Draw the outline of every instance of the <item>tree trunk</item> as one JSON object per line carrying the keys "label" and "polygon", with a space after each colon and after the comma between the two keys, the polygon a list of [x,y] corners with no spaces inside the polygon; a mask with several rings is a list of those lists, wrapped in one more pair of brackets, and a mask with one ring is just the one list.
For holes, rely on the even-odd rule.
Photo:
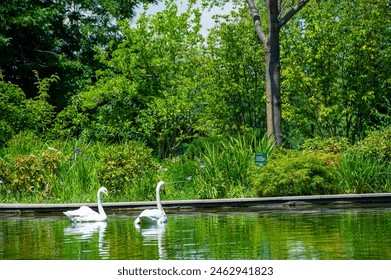
{"label": "tree trunk", "polygon": [[280,66],[279,51],[272,48],[265,53],[266,63],[266,94],[267,130],[269,137],[274,137],[277,145],[281,145],[282,143],[281,109],[280,86]]}
{"label": "tree trunk", "polygon": [[[278,14],[277,4],[276,7],[270,7],[273,5],[269,5],[269,1],[267,1],[269,6],[269,32],[264,44],[266,67],[266,94],[267,130],[269,137],[274,137],[276,145],[279,146],[282,144],[281,108],[280,87],[280,50],[279,35]],[[271,3],[276,1],[270,0]]]}
{"label": "tree trunk", "polygon": [[261,22],[259,12],[253,0],[247,0],[251,15],[253,19],[256,32],[258,37],[263,44],[264,48],[266,65],[266,113],[267,132],[269,136],[274,138],[275,142],[278,146],[282,144],[282,118],[281,107],[280,84],[280,49],[279,34],[281,27],[287,23],[309,0],[299,0],[298,4],[290,9],[283,17],[282,14],[282,0],[267,0],[265,1],[268,18],[268,34],[265,34]]}

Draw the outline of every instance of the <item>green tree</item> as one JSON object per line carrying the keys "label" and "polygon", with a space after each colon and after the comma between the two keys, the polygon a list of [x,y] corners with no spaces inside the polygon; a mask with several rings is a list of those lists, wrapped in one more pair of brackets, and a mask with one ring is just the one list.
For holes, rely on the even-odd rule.
{"label": "green tree", "polygon": [[209,31],[205,56],[206,60],[204,68],[204,91],[208,98],[204,113],[201,117],[206,121],[201,122],[208,125],[204,126],[209,132],[220,134],[232,134],[243,133],[244,127],[265,131],[265,99],[260,97],[260,88],[265,88],[265,84],[263,80],[264,74],[264,67],[263,52],[252,30],[252,21],[248,16],[246,7],[241,7],[240,9],[232,11],[229,15],[219,16],[215,19],[215,27]]}
{"label": "green tree", "polygon": [[203,37],[199,34],[201,13],[189,6],[186,12],[179,14],[177,6],[168,1],[166,10],[153,15],[142,14],[134,27],[127,21],[121,22],[121,29],[124,39],[118,46],[114,45],[112,50],[100,48],[100,61],[106,68],[98,72],[98,80],[96,85],[74,97],[72,105],[63,112],[59,114],[56,131],[60,133],[66,132],[81,133],[93,139],[116,141],[123,140],[137,140],[145,142],[163,157],[175,152],[183,142],[194,135],[195,122],[201,109],[201,104],[199,92],[202,60],[201,56],[203,44]]}
{"label": "green tree", "polygon": [[255,4],[254,0],[247,0],[251,15],[253,19],[256,32],[258,37],[263,44],[265,56],[266,86],[266,109],[267,129],[269,136],[274,137],[277,145],[281,145],[283,140],[281,121],[282,122],[280,83],[281,79],[280,66],[280,32],[283,26],[300,10],[306,5],[309,0],[305,0],[294,1],[290,4],[281,0],[265,0],[265,6],[267,21],[267,25],[261,19],[261,15],[258,8]]}
{"label": "green tree", "polygon": [[[275,139],[277,145],[281,145],[283,141],[282,128],[281,124],[282,120],[280,84],[281,80],[280,63],[280,32],[285,25],[290,21],[292,17],[296,14],[307,4],[309,0],[290,1],[274,0],[265,0],[262,4],[253,0],[246,0],[247,4],[249,8],[251,16],[253,20],[256,34],[263,46],[265,61],[266,98],[266,121],[268,134]],[[206,5],[214,5],[229,2],[226,0],[216,0],[212,1],[205,1]],[[238,3],[242,3],[242,1],[238,0],[233,2]]]}
{"label": "green tree", "polygon": [[53,117],[54,107],[47,102],[48,93],[47,92],[50,84],[57,81],[57,77],[53,75],[53,77],[40,80],[36,83],[39,89],[39,95],[34,99],[27,99],[23,91],[17,86],[9,82],[0,81],[0,109],[1,113],[0,118],[0,146],[1,146],[18,133],[27,130],[32,131],[43,136],[48,133],[48,129],[53,121]]}
{"label": "green tree", "polygon": [[61,0],[6,0],[0,7],[0,65],[5,81],[9,81],[20,86],[28,98],[38,95],[35,85],[35,78],[32,71],[37,70],[42,77],[49,77],[56,74],[60,77],[62,82],[51,88],[51,103],[57,106],[64,107],[67,103],[67,98],[86,85],[94,75],[94,71],[100,67],[94,59],[94,49],[96,45],[107,46],[110,41],[115,40],[122,36],[118,32],[118,20],[132,17],[137,3],[155,2],[155,0]]}
{"label": "green tree", "polygon": [[292,133],[291,138],[304,138],[312,136],[330,137],[343,136],[354,142],[365,137],[368,131],[376,127],[387,126],[390,122],[391,55],[390,51],[391,23],[389,15],[389,5],[384,1],[359,1],[329,1],[315,2],[307,6],[294,23],[286,28],[289,35],[282,38],[283,52],[283,60],[286,65],[282,72],[285,78],[282,87],[286,93],[284,101],[285,107],[284,116],[287,126],[291,128]]}

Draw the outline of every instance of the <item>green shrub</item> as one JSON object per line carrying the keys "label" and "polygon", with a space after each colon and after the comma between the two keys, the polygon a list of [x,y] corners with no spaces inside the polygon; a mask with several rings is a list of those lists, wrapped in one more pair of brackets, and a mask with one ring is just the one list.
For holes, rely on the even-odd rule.
{"label": "green shrub", "polygon": [[23,120],[25,119],[24,114],[26,113],[25,106],[26,98],[24,92],[17,86],[7,82],[0,80],[0,141],[0,146],[10,139],[22,129],[24,128],[24,124]]}
{"label": "green shrub", "polygon": [[97,169],[97,177],[101,185],[103,185],[109,189],[110,193],[115,194],[122,192],[125,193],[129,193],[130,188],[138,184],[138,181],[143,180],[143,177],[155,173],[158,169],[158,165],[156,161],[152,156],[152,149],[146,148],[143,144],[133,141],[131,141],[124,144],[107,146],[109,147],[102,152],[100,164]]}
{"label": "green shrub", "polygon": [[13,158],[12,159],[8,174],[9,176],[6,180],[9,184],[11,192],[18,195],[26,193],[35,194],[44,197],[50,196],[55,184],[59,183],[59,175],[62,158],[62,153],[54,150],[46,150],[48,151],[43,151],[37,154],[19,155]]}
{"label": "green shrub", "polygon": [[[72,104],[66,107],[65,109],[58,113],[54,121],[53,132],[58,138],[62,139],[66,139],[69,137],[78,137],[82,134],[83,128],[90,120],[90,113],[86,108],[84,111],[79,109],[77,106]],[[85,137],[88,138],[93,138],[91,137]]]}
{"label": "green shrub", "polygon": [[29,130],[34,131],[39,135],[44,135],[49,131],[48,127],[50,126],[53,115],[54,107],[45,100],[49,97],[47,93],[48,88],[52,82],[55,82],[57,78],[52,76],[51,78],[45,78],[37,83],[39,91],[39,96],[35,99],[27,99],[22,89],[11,83],[0,80],[0,147],[19,132]]}
{"label": "green shrub", "polygon": [[338,156],[321,152],[296,151],[292,150],[289,151],[281,150],[277,153],[275,153],[273,157],[268,160],[268,164],[263,167],[260,175],[254,183],[255,189],[259,196],[279,196],[302,195],[328,194],[338,192],[334,185],[335,181],[334,176],[335,169],[338,161]]}
{"label": "green shrub", "polygon": [[0,158],[0,179],[2,182],[2,184],[0,184],[0,198],[2,198],[11,193],[11,191],[7,186],[9,182],[10,174],[9,176],[10,168],[8,162],[5,158],[1,157]]}
{"label": "green shrub", "polygon": [[59,184],[60,179],[59,174],[60,174],[61,164],[63,160],[62,153],[54,149],[50,150],[47,145],[44,144],[41,139],[32,132],[21,132],[13,136],[6,144],[0,153],[0,177],[4,183],[2,187],[1,194],[17,199],[24,195],[44,198],[50,197],[56,185]]}
{"label": "green shrub", "polygon": [[331,153],[338,154],[345,151],[349,148],[349,143],[347,138],[329,138],[323,139],[318,137],[316,138],[312,138],[305,140],[301,147],[303,150],[310,151],[319,151],[327,153]]}
{"label": "green shrub", "polygon": [[359,142],[355,144],[353,148],[355,152],[365,157],[372,157],[378,161],[382,161],[391,162],[391,126],[389,126],[382,130],[372,131],[366,138]]}

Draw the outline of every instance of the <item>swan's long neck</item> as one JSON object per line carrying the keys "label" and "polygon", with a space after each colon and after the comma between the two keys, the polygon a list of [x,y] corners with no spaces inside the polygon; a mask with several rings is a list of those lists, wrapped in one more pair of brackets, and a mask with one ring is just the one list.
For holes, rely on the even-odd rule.
{"label": "swan's long neck", "polygon": [[158,185],[156,189],[156,196],[157,206],[158,210],[163,211],[163,209],[160,198],[160,185]]}
{"label": "swan's long neck", "polygon": [[101,193],[99,190],[97,194],[98,207],[98,211],[100,215],[105,215],[105,214],[102,204],[101,197]]}

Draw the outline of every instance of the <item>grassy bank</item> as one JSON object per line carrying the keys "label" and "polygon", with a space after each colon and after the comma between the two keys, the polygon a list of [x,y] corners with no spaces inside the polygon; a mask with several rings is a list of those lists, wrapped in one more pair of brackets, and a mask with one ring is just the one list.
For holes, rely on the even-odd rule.
{"label": "grassy bank", "polygon": [[[167,193],[163,198],[170,200],[183,199],[222,198],[294,195],[391,192],[390,166],[391,154],[391,127],[381,131],[375,131],[362,141],[350,146],[344,139],[310,139],[299,150],[290,150],[282,148],[275,149],[269,140],[253,133],[238,137],[198,139],[184,148],[182,154],[172,158],[158,159],[153,155],[153,151],[141,143],[129,142],[113,145],[101,142],[89,143],[78,140],[44,142],[38,137],[29,133],[19,134],[7,143],[0,151],[0,200],[4,203],[22,202],[27,203],[41,203],[95,202],[96,190],[101,186],[106,186],[110,193],[110,201],[131,201],[154,200],[154,190],[157,182],[163,180],[167,182]],[[257,165],[254,160],[254,153],[267,153],[267,165]]]}

